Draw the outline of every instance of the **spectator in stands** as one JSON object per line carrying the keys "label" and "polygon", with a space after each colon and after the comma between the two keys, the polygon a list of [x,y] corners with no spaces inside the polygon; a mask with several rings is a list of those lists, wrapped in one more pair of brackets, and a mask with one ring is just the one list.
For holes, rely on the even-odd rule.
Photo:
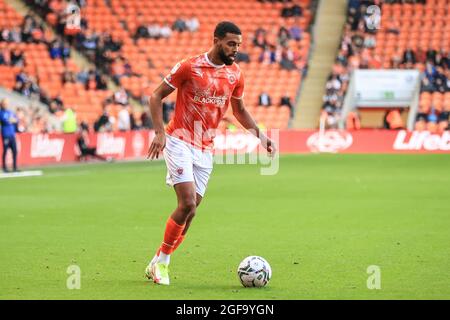
{"label": "spectator in stands", "polygon": [[20,72],[17,74],[15,79],[16,81],[16,83],[20,83],[20,84],[24,83],[28,81],[28,76],[25,72],[24,68],[21,68]]}
{"label": "spectator in stands", "polygon": [[363,46],[370,49],[375,47],[376,45],[376,39],[374,35],[367,34],[366,36],[365,34]]}
{"label": "spectator in stands", "polygon": [[99,90],[107,90],[108,87],[107,82],[107,76],[103,74],[96,78],[96,89]]}
{"label": "spectator in stands", "polygon": [[155,20],[147,27],[148,33],[150,38],[159,39],[161,36],[161,27]]}
{"label": "spectator in stands", "polygon": [[293,51],[289,48],[287,47],[283,47],[281,50],[281,56],[280,65],[282,69],[289,70],[293,70],[297,69],[297,67],[294,60],[294,55]]}
{"label": "spectator in stands", "polygon": [[90,146],[89,133],[86,129],[81,129],[77,138],[77,144],[80,151],[80,155],[79,160],[85,159],[89,156],[91,156],[103,161],[111,161],[111,158],[106,158],[102,156],[98,155],[97,151],[95,147]]}
{"label": "spectator in stands", "polygon": [[97,37],[92,31],[88,30],[87,29],[86,33],[80,35],[80,37],[81,47],[85,50],[90,50],[94,51],[97,47]]}
{"label": "spectator in stands", "polygon": [[73,109],[69,107],[65,108],[64,109],[64,114],[62,119],[63,127],[63,132],[66,133],[75,133],[77,129],[77,126],[76,115]]}
{"label": "spectator in stands", "polygon": [[25,60],[23,51],[18,49],[14,49],[11,53],[10,57],[11,65],[13,66],[20,67],[24,67],[25,63]]}
{"label": "spectator in stands", "polygon": [[118,130],[123,131],[128,131],[131,129],[130,114],[129,109],[127,105],[123,105],[122,104],[121,109],[118,114],[118,118],[117,125]]}
{"label": "spectator in stands", "polygon": [[432,82],[430,82],[429,78],[425,77],[423,77],[421,84],[421,92],[433,92],[437,89],[436,88]]}
{"label": "spectator in stands", "polygon": [[188,28],[185,20],[179,17],[175,20],[175,21],[172,27],[172,28],[174,31],[183,32],[187,30]]}
{"label": "spectator in stands", "polygon": [[416,58],[415,53],[411,48],[407,48],[409,49],[406,49],[403,55],[403,58],[402,62],[403,64],[407,64],[412,65],[416,63]]}
{"label": "spectator in stands", "polygon": [[103,106],[103,111],[99,118],[94,124],[94,128],[95,132],[112,131],[115,124],[116,120],[114,117],[109,114],[109,107],[106,103]]}
{"label": "spectator in stands", "polygon": [[293,17],[301,17],[303,14],[303,10],[301,6],[296,3],[295,2],[291,8],[291,12]]}
{"label": "spectator in stands", "polygon": [[114,103],[126,106],[128,105],[128,101],[129,97],[128,94],[123,86],[120,86],[119,90],[118,90],[114,93],[113,98]]}
{"label": "spectator in stands", "polygon": [[34,80],[34,78],[33,77],[29,77],[27,81],[23,83],[22,84],[19,92],[29,98],[35,98],[39,97],[40,93],[40,89],[39,87]]}
{"label": "spectator in stands", "polygon": [[196,16],[192,16],[190,19],[186,20],[186,26],[188,31],[191,32],[195,32],[199,30],[200,24],[198,18]]}
{"label": "spectator in stands", "polygon": [[54,59],[58,59],[62,58],[62,54],[61,47],[59,41],[55,40],[50,44],[49,53],[51,58]]}
{"label": "spectator in stands", "polygon": [[28,14],[24,17],[24,19],[21,28],[21,33],[22,41],[27,42],[31,42],[32,38],[32,34],[33,30],[36,26],[36,23],[34,19]]}
{"label": "spectator in stands", "polygon": [[8,109],[8,100],[4,99],[0,101],[0,121],[2,142],[3,146],[2,161],[2,167],[4,172],[9,172],[7,168],[6,161],[6,157],[8,150],[11,150],[13,158],[13,170],[18,172],[17,165],[17,154],[16,135],[18,119],[16,115],[13,111]]}
{"label": "spectator in stands", "polygon": [[258,60],[261,63],[268,64],[272,64],[278,62],[277,57],[278,59],[278,51],[275,45],[271,45],[263,49],[262,49],[259,57]]}
{"label": "spectator in stands", "polygon": [[263,92],[259,95],[258,104],[259,106],[263,106],[267,107],[272,105],[271,98],[269,94],[265,92]]}
{"label": "spectator in stands", "polygon": [[289,32],[290,38],[294,39],[296,41],[300,41],[302,38],[302,29],[300,28],[298,20],[296,18],[296,20],[292,26],[290,27]]}
{"label": "spectator in stands", "polygon": [[19,27],[14,27],[10,32],[10,40],[11,42],[15,42],[17,43],[22,42],[21,31]]}
{"label": "spectator in stands", "polygon": [[292,102],[288,92],[285,92],[283,96],[280,99],[280,106],[286,106],[289,108],[290,112],[290,116],[292,119],[293,115],[293,112],[294,110]]}
{"label": "spectator in stands", "polygon": [[136,30],[134,37],[135,40],[137,40],[140,38],[148,38],[149,36],[148,26],[147,28],[144,23],[141,15],[138,15],[138,22],[139,24]]}
{"label": "spectator in stands", "polygon": [[392,109],[394,110],[390,110],[386,111],[384,119],[384,126],[386,129],[397,130],[404,129],[404,125],[403,120],[401,116],[401,109]]}
{"label": "spectator in stands", "polygon": [[165,22],[163,26],[161,27],[160,31],[160,35],[161,37],[166,39],[171,37],[172,31],[172,29],[170,27],[168,22]]}
{"label": "spectator in stands", "polygon": [[265,49],[268,44],[266,37],[267,33],[265,32],[267,31],[260,27],[256,30],[253,40],[254,47],[255,46],[264,49]]}
{"label": "spectator in stands", "polygon": [[347,116],[346,123],[346,129],[349,130],[358,130],[361,128],[360,121],[360,117],[357,111],[356,110],[354,111],[350,111]]}
{"label": "spectator in stands", "polygon": [[286,18],[288,18],[292,16],[292,12],[290,6],[288,4],[284,4],[283,8],[281,10],[281,17]]}
{"label": "spectator in stands", "polygon": [[119,41],[117,41],[108,33],[107,33],[103,35],[104,49],[105,51],[118,52],[121,48],[123,44]]}
{"label": "spectator in stands", "polygon": [[281,10],[281,16],[284,18],[294,17],[298,17],[302,16],[303,12],[303,11],[302,7],[295,3],[292,5],[284,4],[283,8]]}
{"label": "spectator in stands", "polygon": [[434,83],[435,79],[437,75],[437,70],[433,63],[432,64],[432,60],[428,60],[426,64],[425,75],[431,83]]}
{"label": "spectator in stands", "polygon": [[278,39],[278,44],[284,47],[286,47],[287,46],[290,39],[290,33],[288,29],[283,26],[281,26],[278,32],[278,36],[277,41]]}
{"label": "spectator in stands", "polygon": [[339,91],[342,87],[342,82],[337,75],[332,75],[329,79],[326,84],[326,89],[328,90],[335,91]]}

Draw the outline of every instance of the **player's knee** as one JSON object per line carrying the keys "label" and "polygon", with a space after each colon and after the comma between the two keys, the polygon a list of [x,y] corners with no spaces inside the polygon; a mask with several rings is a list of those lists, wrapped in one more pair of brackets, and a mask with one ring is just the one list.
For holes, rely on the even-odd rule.
{"label": "player's knee", "polygon": [[195,215],[196,208],[196,204],[195,200],[186,200],[188,201],[184,201],[179,205],[180,209],[186,217],[193,215]]}

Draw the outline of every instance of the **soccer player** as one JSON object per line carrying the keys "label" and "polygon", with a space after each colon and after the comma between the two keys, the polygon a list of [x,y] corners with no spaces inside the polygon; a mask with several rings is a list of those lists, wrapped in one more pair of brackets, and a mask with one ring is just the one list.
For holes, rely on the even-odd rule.
{"label": "soccer player", "polygon": [[[182,61],[175,65],[150,97],[150,109],[154,125],[155,135],[147,155],[151,159],[157,158],[162,150],[168,171],[166,182],[174,187],[177,197],[178,205],[167,221],[163,241],[161,245],[145,270],[146,277],[158,284],[170,285],[168,267],[171,255],[183,241],[198,207],[205,193],[209,177],[212,171],[212,147],[215,130],[231,102],[233,114],[243,127],[254,133],[271,156],[276,152],[273,142],[260,131],[252,117],[245,109],[243,100],[244,90],[244,78],[238,65],[234,62],[242,41],[241,31],[234,23],[225,21],[217,25],[214,32],[214,44],[209,51]],[[162,100],[176,89],[178,90],[174,117],[164,130],[162,111]]]}

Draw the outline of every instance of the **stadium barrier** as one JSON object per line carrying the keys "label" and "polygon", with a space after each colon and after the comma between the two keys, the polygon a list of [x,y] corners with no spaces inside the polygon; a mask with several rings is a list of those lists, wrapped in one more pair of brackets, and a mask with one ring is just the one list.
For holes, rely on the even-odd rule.
{"label": "stadium barrier", "polygon": [[[329,153],[450,153],[450,132],[446,131],[439,134],[434,134],[427,131],[415,131],[363,130],[350,132],[348,131],[330,130],[323,132],[316,131],[283,130],[279,131],[279,150],[281,154],[312,153],[324,152]],[[31,166],[61,163],[71,163],[78,162],[77,134],[39,134],[23,133],[17,135],[17,141],[19,153],[18,160],[20,166]],[[148,148],[155,133],[151,130],[138,131],[91,134],[89,139],[96,144],[98,154],[112,157],[116,159],[142,159],[146,157]],[[260,149],[259,141],[249,133],[241,132],[236,132],[225,135],[217,135],[215,141],[215,151],[222,153],[227,150],[237,153],[254,152]],[[11,156],[9,152],[7,162],[11,162]],[[0,153],[3,148],[0,144]]]}

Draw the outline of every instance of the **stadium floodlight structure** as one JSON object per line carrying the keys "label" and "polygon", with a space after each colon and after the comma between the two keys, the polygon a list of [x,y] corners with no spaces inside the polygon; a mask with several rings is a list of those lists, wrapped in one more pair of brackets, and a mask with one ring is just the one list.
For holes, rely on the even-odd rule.
{"label": "stadium floodlight structure", "polygon": [[419,108],[420,84],[420,72],[417,70],[377,70],[357,69],[351,73],[349,85],[344,101],[342,112],[342,116],[339,122],[339,129],[345,129],[345,123],[348,113],[355,109],[374,108],[386,109],[389,108],[409,108],[407,124],[407,130],[413,130],[416,116]]}

